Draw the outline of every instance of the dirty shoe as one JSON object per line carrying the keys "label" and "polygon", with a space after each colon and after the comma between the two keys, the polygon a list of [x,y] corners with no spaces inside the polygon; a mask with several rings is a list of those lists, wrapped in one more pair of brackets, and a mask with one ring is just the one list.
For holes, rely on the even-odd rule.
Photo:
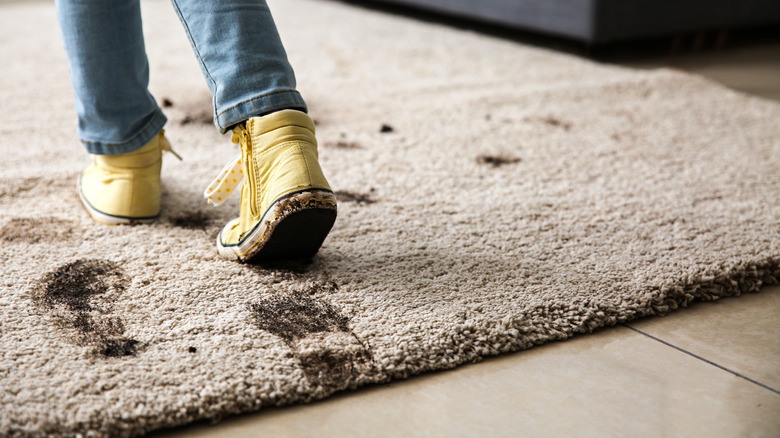
{"label": "dirty shoe", "polygon": [[171,151],[170,146],[162,131],[148,143],[136,151],[121,155],[93,155],[93,162],[78,178],[78,191],[83,205],[95,221],[109,225],[148,223],[157,218],[160,212],[160,174],[163,149]]}
{"label": "dirty shoe", "polygon": [[220,205],[237,190],[242,180],[240,207],[240,216],[227,223],[217,237],[218,253],[224,257],[244,262],[310,258],[317,252],[336,219],[336,199],[319,165],[313,122],[305,113],[293,110],[284,110],[261,117],[254,117],[234,128],[232,141],[240,145],[241,153],[223,168],[219,176],[206,190],[204,195],[211,204]]}

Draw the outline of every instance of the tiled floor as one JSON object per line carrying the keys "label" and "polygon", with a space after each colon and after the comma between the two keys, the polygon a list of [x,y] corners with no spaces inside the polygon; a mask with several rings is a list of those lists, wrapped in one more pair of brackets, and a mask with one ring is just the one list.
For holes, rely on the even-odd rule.
{"label": "tiled floor", "polygon": [[[662,318],[652,318],[522,352],[447,371],[341,394],[317,403],[275,409],[229,418],[214,426],[202,423],[158,433],[154,436],[240,437],[271,436],[301,437],[316,436],[382,436],[459,437],[484,436],[673,437],[780,437],[780,286],[767,286],[759,293],[707,303],[696,303],[688,309]],[[660,58],[634,56],[621,64],[642,68],[669,66],[701,74],[733,88],[780,101],[780,44],[772,43]]]}
{"label": "tiled floor", "polygon": [[721,50],[710,50],[673,55],[644,57],[640,54],[619,62],[625,65],[638,68],[670,67],[699,74],[734,89],[780,102],[780,38],[775,37],[764,41],[757,37],[753,37],[748,41],[736,44],[732,47],[727,46]]}

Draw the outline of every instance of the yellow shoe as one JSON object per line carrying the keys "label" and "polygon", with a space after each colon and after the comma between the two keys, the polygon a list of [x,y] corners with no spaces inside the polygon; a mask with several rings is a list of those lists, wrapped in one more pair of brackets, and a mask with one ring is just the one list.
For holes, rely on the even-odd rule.
{"label": "yellow shoe", "polygon": [[130,153],[121,155],[93,155],[93,162],[80,176],[78,182],[78,191],[83,205],[95,221],[109,225],[148,223],[157,218],[160,212],[160,174],[163,150],[172,151],[169,143],[162,131],[142,148]]}
{"label": "yellow shoe", "polygon": [[336,219],[336,199],[319,165],[313,122],[305,113],[293,110],[284,110],[261,117],[254,117],[233,129],[233,142],[240,145],[241,153],[225,167],[204,194],[210,203],[220,205],[233,193],[237,191],[238,184],[246,177],[241,190],[240,216],[226,223],[217,238],[218,253],[224,257],[244,262],[310,258],[317,252]]}

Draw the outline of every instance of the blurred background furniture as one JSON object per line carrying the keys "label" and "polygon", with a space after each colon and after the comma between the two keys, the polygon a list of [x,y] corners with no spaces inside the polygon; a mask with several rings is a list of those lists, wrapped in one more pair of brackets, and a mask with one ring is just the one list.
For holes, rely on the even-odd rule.
{"label": "blurred background furniture", "polygon": [[440,13],[580,40],[591,44],[638,38],[661,36],[701,30],[721,30],[777,24],[780,33],[780,0],[365,0],[372,2],[406,5]]}

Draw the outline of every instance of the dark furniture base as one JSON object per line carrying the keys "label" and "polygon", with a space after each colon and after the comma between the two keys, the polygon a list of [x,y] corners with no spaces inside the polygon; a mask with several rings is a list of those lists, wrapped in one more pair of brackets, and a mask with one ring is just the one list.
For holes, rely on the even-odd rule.
{"label": "dark furniture base", "polygon": [[768,25],[778,23],[778,32],[780,32],[780,0],[774,0],[367,0],[377,2],[401,4],[467,18],[582,40],[591,43],[598,43],[626,39],[659,36],[691,31]]}

